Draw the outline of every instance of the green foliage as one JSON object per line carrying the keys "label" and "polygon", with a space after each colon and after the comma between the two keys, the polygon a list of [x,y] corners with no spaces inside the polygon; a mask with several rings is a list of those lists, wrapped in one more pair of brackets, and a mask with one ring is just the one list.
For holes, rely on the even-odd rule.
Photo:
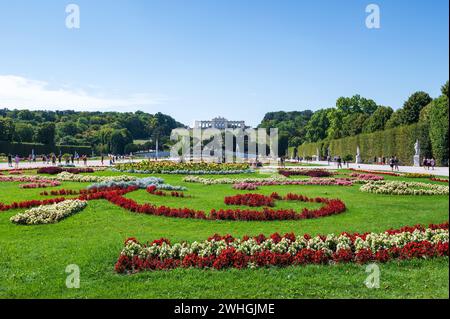
{"label": "green foliage", "polygon": [[336,104],[336,108],[341,111],[347,114],[350,113],[362,113],[370,115],[374,113],[378,107],[374,100],[364,98],[359,95],[355,95],[351,97],[341,97],[337,99]]}
{"label": "green foliage", "polygon": [[36,155],[55,153],[55,154],[64,153],[70,153],[72,154],[76,152],[81,155],[91,155],[92,151],[91,147],[87,146],[55,145],[48,145],[33,143],[20,143],[8,142],[0,141],[0,153],[8,154],[12,154],[26,157],[32,153],[33,149]]}
{"label": "green foliage", "polygon": [[413,165],[414,145],[416,139],[419,139],[421,145],[422,155],[431,154],[430,140],[428,134],[428,125],[424,124],[415,124],[407,126],[402,126],[392,129],[370,133],[366,133],[348,137],[315,143],[306,143],[298,147],[298,152],[299,156],[310,156],[315,154],[318,147],[322,154],[326,154],[326,151],[329,146],[331,157],[339,155],[342,157],[351,154],[356,154],[356,147],[360,146],[361,157],[364,162],[370,162],[379,157],[387,157],[395,155],[399,158],[402,164]]}
{"label": "green foliage", "polygon": [[0,109],[0,140],[12,142],[32,142],[48,144],[79,145],[91,145],[97,153],[105,153],[112,152],[110,140],[112,133],[116,130],[127,129],[131,135],[132,139],[159,139],[159,144],[166,148],[172,129],[184,126],[169,116],[159,113],[153,115],[139,111],[132,113],[106,112],[47,111],[14,110]]}
{"label": "green foliage", "polygon": [[114,130],[111,135],[110,142],[110,149],[113,154],[124,154],[125,152],[125,146],[132,143],[133,140],[130,132],[126,129],[121,129],[123,130]]}
{"label": "green foliage", "polygon": [[0,118],[0,141],[10,141],[12,138],[14,134],[14,126],[13,121],[9,118]]}
{"label": "green foliage", "polygon": [[300,112],[296,111],[292,112],[270,112],[266,114],[258,128],[278,128],[280,137],[285,134],[288,136],[288,142],[290,146],[295,146],[300,144],[304,142],[305,138],[306,132],[305,128],[313,113],[312,111],[308,110]]}
{"label": "green foliage", "polygon": [[406,125],[418,122],[421,110],[433,100],[427,93],[421,91],[413,93],[403,105],[403,110],[401,114],[401,124]]}
{"label": "green foliage", "polygon": [[55,124],[51,122],[45,122],[41,124],[40,124],[37,129],[35,133],[35,137],[34,140],[38,143],[46,144],[50,144],[51,145],[55,143]]}
{"label": "green foliage", "polygon": [[367,120],[364,124],[363,128],[363,132],[366,133],[371,133],[377,131],[386,129],[385,128],[386,124],[391,117],[393,113],[393,109],[390,107],[380,106]]}
{"label": "green foliage", "polygon": [[449,129],[449,101],[447,95],[443,95],[431,102],[431,107],[429,113],[430,131],[429,131],[432,149],[433,154],[440,165],[448,165],[449,155],[449,143],[448,139]]}
{"label": "green foliage", "polygon": [[[307,124],[305,128],[306,133],[305,136],[305,142],[316,142],[323,139],[327,138],[327,129],[329,125],[328,113],[332,109],[322,109],[315,112]],[[299,145],[298,143],[293,145]]]}

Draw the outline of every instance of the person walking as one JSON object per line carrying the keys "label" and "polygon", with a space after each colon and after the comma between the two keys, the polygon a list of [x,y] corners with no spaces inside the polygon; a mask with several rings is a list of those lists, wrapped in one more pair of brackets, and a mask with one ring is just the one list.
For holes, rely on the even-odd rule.
{"label": "person walking", "polygon": [[399,160],[397,156],[394,156],[394,169],[397,171],[399,171]]}
{"label": "person walking", "polygon": [[104,156],[105,155],[101,154],[101,164],[103,167],[104,163]]}
{"label": "person walking", "polygon": [[12,155],[10,154],[9,153],[7,157],[8,159],[8,167],[13,167],[12,160]]}
{"label": "person walking", "polygon": [[425,170],[427,170],[428,164],[428,159],[426,158],[424,158],[422,163],[422,167],[423,166]]}
{"label": "person walking", "polygon": [[338,156],[337,159],[337,166],[338,170],[340,167],[342,170],[342,160],[340,156]]}
{"label": "person walking", "polygon": [[432,169],[433,170],[434,170],[436,163],[436,162],[435,160],[433,156],[430,160],[430,165]]}
{"label": "person walking", "polygon": [[391,171],[395,170],[394,169],[394,165],[395,165],[394,163],[395,161],[393,156],[391,156],[389,160],[389,166],[391,167]]}
{"label": "person walking", "polygon": [[15,157],[15,169],[18,169],[19,167],[20,158],[17,154]]}

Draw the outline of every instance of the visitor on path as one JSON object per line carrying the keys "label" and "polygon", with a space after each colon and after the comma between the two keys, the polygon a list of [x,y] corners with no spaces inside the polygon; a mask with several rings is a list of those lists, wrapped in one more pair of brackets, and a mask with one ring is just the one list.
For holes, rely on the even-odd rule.
{"label": "visitor on path", "polygon": [[103,167],[104,163],[104,156],[102,153],[101,158],[101,164]]}
{"label": "visitor on path", "polygon": [[15,169],[18,169],[19,167],[20,158],[17,154],[15,157]]}
{"label": "visitor on path", "polygon": [[389,160],[389,166],[391,167],[391,171],[395,170],[394,169],[395,161],[393,156],[391,156],[391,158]]}
{"label": "visitor on path", "polygon": [[426,171],[428,168],[428,159],[426,158],[424,158],[422,164],[422,165]]}
{"label": "visitor on path", "polygon": [[399,160],[396,155],[395,157],[394,155],[394,169],[397,171],[399,171]]}
{"label": "visitor on path", "polygon": [[55,166],[56,164],[56,156],[54,153],[52,156],[52,165]]}
{"label": "visitor on path", "polygon": [[71,164],[74,165],[74,155],[72,154],[70,158]]}
{"label": "visitor on path", "polygon": [[340,167],[342,170],[342,160],[340,156],[338,156],[336,160],[337,162],[337,166],[338,170]]}
{"label": "visitor on path", "polygon": [[12,160],[12,155],[10,154],[8,154],[8,167],[13,167]]}
{"label": "visitor on path", "polygon": [[436,163],[436,162],[435,160],[433,156],[430,160],[430,165],[432,169],[433,170],[434,170]]}

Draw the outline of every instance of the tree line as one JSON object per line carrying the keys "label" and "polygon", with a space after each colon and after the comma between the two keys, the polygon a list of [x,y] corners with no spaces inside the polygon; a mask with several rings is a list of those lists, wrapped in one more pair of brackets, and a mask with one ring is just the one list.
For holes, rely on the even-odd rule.
{"label": "tree line", "polygon": [[355,95],[351,97],[338,97],[335,107],[320,109],[314,112],[310,110],[287,112],[280,111],[267,113],[259,126],[263,128],[278,127],[280,143],[279,148],[280,153],[285,152],[288,147],[297,147],[305,143],[315,143],[321,141],[329,141],[357,135],[363,133],[371,133],[388,129],[419,123],[427,125],[429,129],[429,135],[433,151],[440,158],[448,158],[448,92],[449,82],[447,81],[441,88],[441,95],[434,99],[427,93],[422,91],[415,92],[406,99],[402,107],[395,111],[389,106],[378,105],[374,100]]}
{"label": "tree line", "polygon": [[[10,110],[5,108],[0,110],[0,141],[23,143],[38,143],[48,145],[66,145],[89,146],[98,154],[105,153],[123,154],[137,151],[141,149],[154,149],[157,139],[161,149],[169,142],[172,129],[185,126],[171,117],[162,113],[150,114],[139,111],[133,113],[107,112],[48,111]],[[147,140],[147,142],[136,144],[132,142],[136,140]]]}

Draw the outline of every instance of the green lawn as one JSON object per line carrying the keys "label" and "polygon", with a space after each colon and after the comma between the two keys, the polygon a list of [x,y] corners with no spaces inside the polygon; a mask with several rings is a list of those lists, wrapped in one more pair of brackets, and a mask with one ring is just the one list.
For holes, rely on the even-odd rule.
{"label": "green lawn", "polygon": [[[140,215],[119,208],[103,200],[89,202],[85,210],[56,224],[35,226],[20,226],[10,223],[9,218],[21,210],[13,210],[0,213],[0,298],[7,298],[258,298],[449,298],[449,265],[448,258],[429,260],[395,261],[380,265],[381,275],[381,288],[369,290],[364,284],[365,266],[353,264],[328,266],[312,266],[249,270],[228,270],[224,271],[189,269],[178,269],[169,271],[145,272],[133,275],[116,275],[113,268],[126,237],[135,237],[142,241],[165,237],[174,241],[189,240],[202,240],[215,233],[225,234],[229,233],[236,236],[292,232],[318,234],[349,232],[381,231],[406,225],[440,223],[448,220],[448,196],[392,196],[363,193],[358,190],[359,185],[350,187],[332,186],[283,186],[263,187],[254,192],[269,194],[275,191],[281,194],[293,192],[313,197],[323,196],[342,199],[348,207],[347,211],[339,215],[317,219],[297,221],[251,222],[209,221]],[[142,190],[126,195],[142,203],[146,202],[175,207],[189,207],[208,211],[212,208],[225,208],[223,196],[249,192],[233,190],[231,185],[217,185],[209,186],[182,182],[183,176],[167,175],[162,177],[171,185],[185,185],[192,198],[157,197]],[[18,183],[0,183],[0,202],[6,203],[41,198],[39,194],[43,189],[19,189]],[[65,285],[66,276],[65,269],[68,264],[77,264],[81,271],[81,288],[68,290]],[[60,187],[53,188],[79,189],[89,184],[64,182]],[[316,204],[292,203],[276,203],[280,207],[312,207]],[[404,179],[410,181],[429,181],[425,179]],[[110,172],[97,172],[104,175],[119,174]],[[385,179],[401,179],[396,176]]]}

